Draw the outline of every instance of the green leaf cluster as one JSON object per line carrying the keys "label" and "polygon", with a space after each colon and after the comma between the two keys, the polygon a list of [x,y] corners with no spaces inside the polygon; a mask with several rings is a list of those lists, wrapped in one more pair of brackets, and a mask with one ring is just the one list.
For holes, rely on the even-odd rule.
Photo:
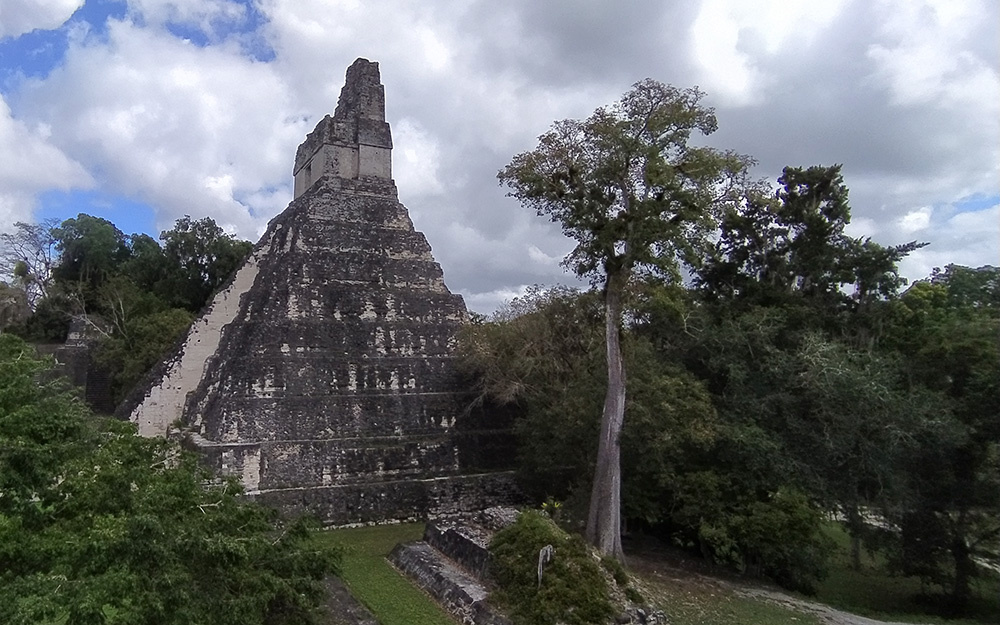
{"label": "green leaf cluster", "polygon": [[106,371],[111,383],[111,402],[116,405],[179,338],[194,317],[240,265],[253,247],[228,235],[210,218],[194,220],[186,216],[178,220],[173,228],[160,234],[163,245],[145,234],[126,235],[106,219],[83,214],[60,223],[18,224],[16,232],[0,235],[0,270],[13,268],[16,287],[23,290],[32,308],[15,323],[3,322],[5,308],[0,305],[0,325],[30,340],[41,342],[64,342],[72,316],[86,315],[91,335],[101,337],[95,360]]}
{"label": "green leaf cluster", "polygon": [[335,557],[315,547],[303,522],[283,523],[272,512],[245,499],[233,483],[212,483],[196,458],[164,440],[139,438],[130,424],[93,418],[81,403],[56,382],[38,383],[48,364],[35,358],[32,348],[10,334],[0,335],[0,623],[126,624],[180,623],[313,623],[323,590],[322,578],[335,568]]}
{"label": "green leaf cluster", "polygon": [[[580,536],[566,533],[544,514],[534,511],[523,511],[515,523],[496,534],[490,544],[491,561],[490,572],[499,588],[492,596],[508,613],[517,625],[554,625],[558,623],[577,625],[605,623],[614,614],[606,581],[600,570],[600,565]],[[552,558],[544,567],[540,583],[537,575],[539,552],[548,545],[553,548]]]}
{"label": "green leaf cluster", "polygon": [[595,439],[621,447],[621,513],[630,523],[662,534],[713,559],[806,590],[822,577],[828,547],[819,530],[824,513],[840,515],[852,538],[852,563],[860,569],[862,545],[886,550],[897,570],[940,586],[957,612],[967,603],[977,559],[1000,553],[1000,326],[1000,275],[996,268],[945,267],[901,294],[900,260],[926,242],[888,246],[849,236],[850,204],[840,166],[786,167],[775,185],[747,179],[748,157],[689,146],[690,136],[715,130],[715,113],[699,105],[702,93],[643,80],[613,106],[599,109],[588,119],[556,122],[534,150],[517,155],[498,177],[524,205],[560,224],[577,245],[565,261],[578,275],[591,277],[600,291],[534,290],[491,319],[481,320],[462,336],[462,356],[480,385],[480,401],[517,407],[522,480],[539,502],[548,497],[567,501],[565,515],[579,517],[590,479],[606,480],[608,454],[596,450]]}

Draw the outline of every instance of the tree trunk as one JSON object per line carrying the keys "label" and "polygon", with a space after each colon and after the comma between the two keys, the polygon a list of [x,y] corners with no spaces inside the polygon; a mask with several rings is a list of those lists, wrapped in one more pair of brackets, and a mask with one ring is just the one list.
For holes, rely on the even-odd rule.
{"label": "tree trunk", "polygon": [[620,497],[621,477],[619,440],[624,418],[625,396],[625,374],[620,341],[621,299],[626,277],[619,275],[609,275],[605,287],[606,338],[608,385],[601,423],[596,469],[590,500],[586,534],[587,540],[603,554],[624,562],[621,540],[620,521]]}
{"label": "tree trunk", "polygon": [[967,515],[965,510],[960,510],[951,546],[951,552],[955,562],[955,577],[950,600],[952,609],[958,614],[963,613],[967,606],[970,593],[970,581],[974,574],[975,564],[971,557],[970,549],[966,541],[966,534],[967,530],[966,523]]}
{"label": "tree trunk", "polygon": [[861,539],[864,528],[864,522],[857,504],[851,504],[847,510],[847,515],[849,532],[851,543],[850,551],[851,557],[851,568],[855,571],[860,571],[862,567],[861,560]]}

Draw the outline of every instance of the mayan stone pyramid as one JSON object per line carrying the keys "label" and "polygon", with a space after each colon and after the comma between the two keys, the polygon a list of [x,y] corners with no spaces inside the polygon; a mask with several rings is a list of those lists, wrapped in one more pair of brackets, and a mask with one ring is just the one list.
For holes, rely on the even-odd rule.
{"label": "mayan stone pyramid", "polygon": [[419,517],[487,506],[506,497],[510,477],[503,474],[471,474],[463,458],[484,457],[472,447],[491,438],[456,426],[464,398],[452,355],[456,333],[468,316],[461,296],[450,293],[424,235],[415,230],[391,177],[391,138],[377,64],[360,58],[350,68],[334,115],[323,118],[297,151],[294,167],[294,200],[270,225],[243,267],[194,324],[181,347],[120,410],[147,436],[179,435],[223,475],[237,476],[249,494],[292,512],[312,511],[326,523],[339,524]]}

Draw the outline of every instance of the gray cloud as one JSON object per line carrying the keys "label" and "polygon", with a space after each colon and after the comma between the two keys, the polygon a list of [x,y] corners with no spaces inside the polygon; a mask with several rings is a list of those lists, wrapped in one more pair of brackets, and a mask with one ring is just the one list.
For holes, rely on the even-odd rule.
{"label": "gray cloud", "polygon": [[[571,282],[557,262],[571,247],[558,228],[517,205],[497,184],[495,174],[514,154],[529,149],[554,120],[583,117],[620,96],[633,82],[647,76],[682,86],[701,84],[718,113],[720,130],[707,141],[757,157],[759,176],[775,180],[783,166],[842,163],[851,191],[856,233],[890,244],[919,237],[934,243],[903,264],[913,278],[951,257],[972,264],[995,261],[996,223],[958,212],[956,205],[968,195],[996,196],[1000,188],[1000,83],[996,63],[1000,6],[988,1],[946,2],[831,0],[820,7],[718,0],[695,2],[441,2],[411,3],[310,0],[262,0],[254,5],[263,20],[257,33],[212,31],[213,24],[245,24],[237,6],[226,0],[132,0],[130,19],[112,24],[106,37],[75,36],[63,65],[46,78],[24,83],[7,98],[14,110],[7,123],[23,134],[50,127],[52,135],[37,140],[87,170],[61,184],[82,186],[92,175],[107,192],[144,200],[156,208],[158,228],[184,214],[209,215],[246,238],[257,238],[264,223],[290,200],[291,163],[296,146],[320,117],[333,110],[346,67],[359,55],[379,61],[395,140],[394,171],[402,200],[430,242],[450,284],[478,310],[488,310],[532,283]],[[199,47],[178,39],[166,27],[172,19],[211,33],[212,46]],[[247,38],[268,44],[274,58],[264,63],[245,56]],[[43,185],[21,185],[14,214],[23,211]],[[0,160],[14,149],[0,140]]]}

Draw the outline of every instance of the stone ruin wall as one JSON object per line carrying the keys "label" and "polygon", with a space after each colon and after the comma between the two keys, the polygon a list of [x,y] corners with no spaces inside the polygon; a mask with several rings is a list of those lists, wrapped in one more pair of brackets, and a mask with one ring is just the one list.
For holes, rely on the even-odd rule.
{"label": "stone ruin wall", "polygon": [[290,512],[313,512],[329,525],[407,518],[487,507],[515,496],[510,475],[491,471],[509,467],[514,455],[509,425],[464,412],[469,397],[454,367],[454,338],[468,316],[462,298],[449,292],[424,236],[415,230],[388,174],[391,141],[377,65],[360,60],[351,67],[335,116],[324,118],[299,149],[295,161],[296,198],[282,214],[275,218],[243,267],[197,321],[177,351],[120,412],[138,424],[142,435],[164,435],[177,423],[187,440],[219,473],[237,477],[250,494]]}

